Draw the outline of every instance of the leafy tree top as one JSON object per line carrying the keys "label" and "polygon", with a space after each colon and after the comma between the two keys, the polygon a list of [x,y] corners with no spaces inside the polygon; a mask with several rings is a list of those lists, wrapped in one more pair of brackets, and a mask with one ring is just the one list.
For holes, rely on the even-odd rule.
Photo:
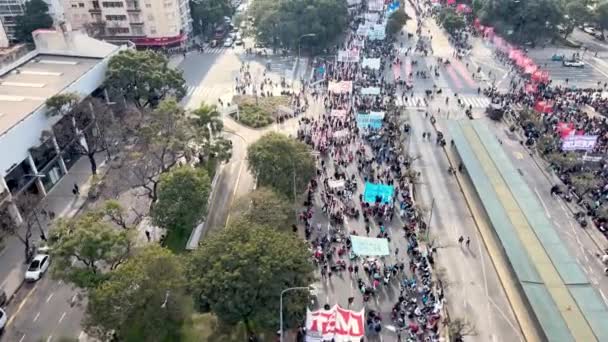
{"label": "leafy tree top", "polygon": [[169,67],[167,58],[160,53],[149,51],[126,50],[121,52],[110,59],[107,70],[105,84],[112,92],[123,95],[127,100],[133,101],[136,106],[141,107],[155,106],[162,100],[170,96],[179,100],[185,96],[186,90],[182,72]]}
{"label": "leafy tree top", "polygon": [[16,17],[15,37],[18,41],[31,43],[33,41],[32,32],[38,29],[45,29],[53,27],[53,20],[48,11],[49,9],[47,4],[42,0],[28,0],[25,4],[24,14]]}

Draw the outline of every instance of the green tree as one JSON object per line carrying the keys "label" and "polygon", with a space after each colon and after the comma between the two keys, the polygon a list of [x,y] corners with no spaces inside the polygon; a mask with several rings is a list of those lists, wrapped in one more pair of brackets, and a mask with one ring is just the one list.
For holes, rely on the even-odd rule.
{"label": "green tree", "polygon": [[[45,103],[48,109],[47,114],[52,117],[60,116],[64,119],[53,127],[53,132],[61,149],[74,141],[72,151],[86,157],[89,161],[92,175],[97,174],[97,162],[95,157],[98,153],[106,151],[109,155],[109,146],[121,141],[122,129],[120,122],[107,105],[98,99],[89,98],[82,100],[77,93],[63,93],[48,98]],[[45,140],[48,132],[44,131],[41,139]]]}
{"label": "green tree", "polygon": [[559,1],[551,0],[535,0],[523,1],[501,0],[494,0],[492,1],[484,1],[478,13],[483,24],[490,25],[494,27],[496,31],[508,39],[521,43],[536,42],[544,38],[553,36],[557,31],[557,26],[564,21],[564,11]]}
{"label": "green tree", "polygon": [[62,218],[57,221],[49,239],[51,250],[51,254],[54,260],[52,266],[52,272],[54,276],[67,282],[73,283],[79,287],[86,288],[92,288],[98,285],[107,278],[107,271],[113,271],[126,260],[130,255],[132,248],[131,232],[123,229],[118,229],[108,222],[103,220],[103,214],[99,212],[89,212],[70,219]]}
{"label": "green tree", "polygon": [[[289,233],[266,227],[260,227],[252,223],[242,222],[238,226],[232,225],[205,239],[200,247],[189,256],[187,264],[187,274],[193,294],[199,305],[207,307],[224,322],[230,324],[244,323],[250,333],[254,327],[276,329],[279,307],[279,295],[286,287],[307,286],[313,282],[313,267],[310,261],[310,254],[304,241]],[[293,321],[294,317],[303,317],[306,299],[301,293],[290,293],[284,297],[284,312],[288,322]]]}
{"label": "green tree", "polygon": [[190,0],[190,10],[193,21],[193,27],[196,33],[201,33],[205,35],[209,35],[213,32],[213,28],[218,24],[223,24],[225,16],[229,16],[232,14],[233,8],[228,0]]}
{"label": "green tree", "polygon": [[259,186],[267,186],[284,195],[290,198],[294,198],[294,193],[302,193],[315,172],[315,164],[314,159],[311,154],[311,149],[303,143],[279,133],[271,132],[263,136],[256,142],[248,147],[247,154],[248,162],[248,167],[257,178]]}
{"label": "green tree", "polygon": [[591,190],[595,189],[601,185],[601,179],[597,177],[594,173],[590,172],[585,172],[573,175],[570,179],[578,195],[582,197]]}
{"label": "green tree", "polygon": [[32,32],[38,29],[45,29],[53,27],[53,20],[48,11],[49,9],[47,4],[42,0],[28,0],[25,4],[24,14],[15,18],[15,37],[18,41],[31,43],[33,41]]}
{"label": "green tree", "polygon": [[444,28],[451,34],[453,34],[457,31],[465,27],[464,18],[453,9],[448,7],[442,10],[439,15],[439,21]]}
{"label": "green tree", "polygon": [[608,1],[603,1],[597,5],[594,15],[595,22],[596,22],[601,30],[602,34],[603,37],[604,35],[604,30],[608,29]]}
{"label": "green tree", "polygon": [[122,205],[116,200],[106,200],[103,204],[100,211],[114,223],[122,228],[126,229],[130,227],[127,222],[127,215],[126,211]]}
{"label": "green tree", "polygon": [[571,170],[576,167],[579,163],[577,156],[574,152],[569,152],[565,153],[561,152],[552,152],[547,155],[547,160],[553,165],[558,168],[559,171],[564,172]]}
{"label": "green tree", "polygon": [[158,191],[158,199],[153,205],[151,213],[151,217],[154,224],[167,229],[169,231],[168,236],[175,234],[179,236],[189,233],[196,224],[205,215],[207,207],[207,203],[210,191],[210,180],[205,170],[188,166],[182,166],[173,169],[167,173],[160,176],[160,181]]}
{"label": "green tree", "polygon": [[105,341],[110,334],[115,333],[119,341],[181,341],[181,327],[190,320],[192,309],[192,299],[186,292],[187,284],[184,274],[183,263],[168,250],[155,245],[149,245],[131,258],[120,267],[112,272],[106,281],[90,292],[85,315],[84,325],[86,333]]}
{"label": "green tree", "polygon": [[233,208],[233,212],[247,221],[255,224],[267,226],[281,230],[288,230],[295,221],[295,214],[293,204],[289,199],[282,195],[278,194],[270,188],[262,187],[237,200]]}
{"label": "green tree", "polygon": [[390,15],[388,19],[387,28],[386,28],[388,36],[393,36],[400,32],[410,18],[407,15],[404,10],[397,10]]}
{"label": "green tree", "polygon": [[564,37],[567,38],[573,31],[575,27],[587,22],[592,18],[591,13],[589,9],[583,1],[579,0],[572,0],[567,2],[564,8],[564,12],[569,17],[565,20],[564,31]]}
{"label": "green tree", "polygon": [[150,106],[155,107],[159,102],[168,97],[173,97],[179,100],[183,98],[186,93],[185,82],[181,71],[176,70],[169,67],[167,58],[159,53],[148,50],[147,51],[125,50],[114,56],[109,60],[105,83],[112,93],[123,96],[126,99],[133,102],[137,107],[141,108]]}
{"label": "green tree", "polygon": [[[348,13],[346,0],[296,0],[290,1],[258,0],[253,3],[250,10],[255,22],[255,32],[256,40],[274,48],[297,49],[300,43],[302,50],[315,48],[322,49],[333,46],[338,38],[344,31],[348,24]],[[315,36],[301,39],[302,35],[315,34]]]}

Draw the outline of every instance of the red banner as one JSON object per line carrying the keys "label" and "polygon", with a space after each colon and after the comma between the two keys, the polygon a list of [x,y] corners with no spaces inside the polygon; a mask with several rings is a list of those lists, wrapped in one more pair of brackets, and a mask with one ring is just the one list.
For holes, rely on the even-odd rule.
{"label": "red banner", "polygon": [[329,310],[307,311],[306,327],[307,331],[306,342],[330,340],[337,342],[344,342],[358,340],[365,335],[364,309],[358,312],[344,309],[336,305]]}

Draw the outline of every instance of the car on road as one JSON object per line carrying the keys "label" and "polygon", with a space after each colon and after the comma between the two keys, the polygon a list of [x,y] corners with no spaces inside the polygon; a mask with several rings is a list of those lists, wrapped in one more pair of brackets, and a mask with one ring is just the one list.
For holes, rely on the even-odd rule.
{"label": "car on road", "polygon": [[237,37],[235,41],[235,44],[238,46],[243,45],[243,41],[241,37]]}
{"label": "car on road", "polygon": [[564,60],[563,62],[563,66],[570,67],[583,68],[585,64],[581,61],[575,60]]}
{"label": "car on road", "polygon": [[227,38],[224,42],[223,46],[226,47],[231,47],[233,45],[233,41],[232,38]]}
{"label": "car on road", "polygon": [[587,33],[592,35],[595,34],[596,31],[594,27],[590,26],[585,26],[583,29],[583,31]]}
{"label": "car on road", "polygon": [[7,317],[6,312],[2,309],[0,307],[0,332],[3,331],[6,325],[7,321]]}
{"label": "car on road", "polygon": [[35,281],[39,280],[42,276],[48,269],[50,262],[50,256],[46,254],[37,254],[33,259],[28,268],[25,274],[25,281]]}

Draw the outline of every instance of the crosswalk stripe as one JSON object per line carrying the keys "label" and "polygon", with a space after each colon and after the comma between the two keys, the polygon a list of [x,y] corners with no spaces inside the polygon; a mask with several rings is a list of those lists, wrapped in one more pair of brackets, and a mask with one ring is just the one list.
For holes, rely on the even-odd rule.
{"label": "crosswalk stripe", "polygon": [[490,103],[491,102],[489,98],[477,96],[471,97],[463,96],[461,97],[460,98],[462,103],[464,103],[466,107],[472,106],[474,108],[483,108],[487,107]]}
{"label": "crosswalk stripe", "polygon": [[408,96],[405,102],[405,104],[402,97],[397,97],[395,102],[397,106],[402,107],[411,107],[416,108],[425,107],[424,98],[424,96]]}

